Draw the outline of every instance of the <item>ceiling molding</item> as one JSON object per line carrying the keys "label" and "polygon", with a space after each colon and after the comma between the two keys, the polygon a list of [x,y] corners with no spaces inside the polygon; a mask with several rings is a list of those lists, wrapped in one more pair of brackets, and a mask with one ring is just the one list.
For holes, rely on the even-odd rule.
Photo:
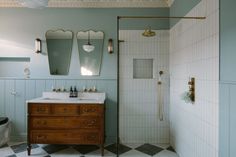
{"label": "ceiling molding", "polygon": [[165,0],[169,7],[171,7],[172,3],[173,5],[174,0]]}
{"label": "ceiling molding", "polygon": [[[49,0],[48,7],[51,8],[164,8],[169,7],[169,6],[173,0]],[[7,8],[23,7],[16,2],[16,0],[0,0],[0,7]]]}

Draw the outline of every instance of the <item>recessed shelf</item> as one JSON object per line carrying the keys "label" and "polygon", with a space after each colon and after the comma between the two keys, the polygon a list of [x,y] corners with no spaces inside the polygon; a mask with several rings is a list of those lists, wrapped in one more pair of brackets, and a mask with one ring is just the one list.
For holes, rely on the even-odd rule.
{"label": "recessed shelf", "polygon": [[153,77],[153,59],[133,59],[133,78],[136,79],[152,79]]}

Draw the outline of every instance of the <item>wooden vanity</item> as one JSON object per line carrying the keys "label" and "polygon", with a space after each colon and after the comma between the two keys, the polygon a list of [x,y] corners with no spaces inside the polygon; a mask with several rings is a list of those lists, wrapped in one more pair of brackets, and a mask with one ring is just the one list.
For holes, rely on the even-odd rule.
{"label": "wooden vanity", "polygon": [[86,145],[99,145],[101,148],[101,153],[103,157],[104,151],[104,128],[105,106],[104,104],[88,103],[85,104],[81,103],[51,103],[43,102],[45,103],[27,102],[28,108],[28,155],[32,154],[31,153],[31,144],[73,144],[77,145],[81,144]]}

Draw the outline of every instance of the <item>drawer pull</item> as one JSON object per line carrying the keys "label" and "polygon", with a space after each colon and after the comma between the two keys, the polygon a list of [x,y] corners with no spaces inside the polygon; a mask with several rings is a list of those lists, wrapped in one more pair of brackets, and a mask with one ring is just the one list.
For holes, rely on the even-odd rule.
{"label": "drawer pull", "polygon": [[90,140],[96,140],[96,137],[98,136],[94,135],[91,135],[87,136],[87,139]]}
{"label": "drawer pull", "polygon": [[96,112],[96,109],[94,108],[87,108],[89,109],[84,109],[84,112],[91,113],[92,112]]}
{"label": "drawer pull", "polygon": [[46,139],[46,136],[44,135],[39,135],[36,137],[37,139],[38,140]]}
{"label": "drawer pull", "polygon": [[45,121],[37,121],[37,124],[40,125],[46,125],[48,123]]}
{"label": "drawer pull", "polygon": [[68,111],[68,109],[66,108],[64,108],[64,113],[67,113]]}
{"label": "drawer pull", "polygon": [[37,108],[37,112],[45,112],[47,110],[45,108],[39,107]]}
{"label": "drawer pull", "polygon": [[96,122],[96,120],[90,120],[92,121],[87,121],[85,122],[87,126],[93,126]]}

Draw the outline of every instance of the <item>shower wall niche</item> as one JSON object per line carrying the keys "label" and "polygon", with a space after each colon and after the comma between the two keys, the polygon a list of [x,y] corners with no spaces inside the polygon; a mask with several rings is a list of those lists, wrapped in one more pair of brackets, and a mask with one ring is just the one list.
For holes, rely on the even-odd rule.
{"label": "shower wall niche", "polygon": [[[119,36],[120,40],[124,40],[124,42],[120,43],[120,70],[119,81],[120,109],[119,113],[120,127],[120,141],[125,144],[132,143],[140,144],[147,143],[155,144],[156,143],[169,143],[169,108],[168,110],[169,102],[169,75],[168,77],[169,69],[169,30],[156,30],[156,36],[152,37],[146,37],[142,36],[143,30],[119,30]],[[158,112],[158,86],[157,86],[159,71],[165,71],[162,79],[163,83],[162,87],[164,107],[164,119],[162,122],[159,118]]]}

